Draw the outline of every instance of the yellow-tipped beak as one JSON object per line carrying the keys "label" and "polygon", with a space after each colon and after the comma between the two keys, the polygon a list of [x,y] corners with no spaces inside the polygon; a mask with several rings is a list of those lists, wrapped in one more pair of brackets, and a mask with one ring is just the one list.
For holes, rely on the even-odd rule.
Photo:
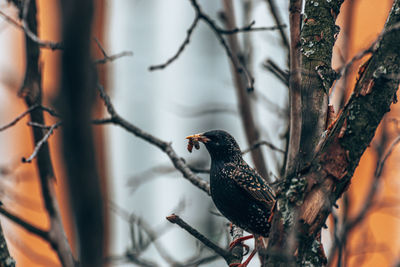
{"label": "yellow-tipped beak", "polygon": [[191,140],[195,141],[199,141],[204,143],[208,143],[206,142],[210,141],[210,139],[201,134],[196,134],[188,136],[185,138]]}

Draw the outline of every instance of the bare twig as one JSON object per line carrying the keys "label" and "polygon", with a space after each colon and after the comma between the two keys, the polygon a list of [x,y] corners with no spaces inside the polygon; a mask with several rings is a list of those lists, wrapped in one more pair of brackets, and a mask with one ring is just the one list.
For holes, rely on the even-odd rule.
{"label": "bare twig", "polygon": [[272,73],[276,77],[284,84],[289,87],[289,73],[280,67],[271,59],[268,59],[264,62],[263,67]]}
{"label": "bare twig", "polygon": [[120,116],[115,110],[111,102],[110,97],[106,93],[102,85],[98,84],[97,88],[99,89],[100,95],[104,102],[108,112],[111,117],[106,119],[99,120],[95,120],[94,123],[99,124],[103,124],[112,123],[118,125],[136,136],[156,146],[168,155],[174,166],[182,173],[184,177],[197,187],[199,188],[208,194],[210,194],[209,184],[201,178],[193,173],[185,162],[177,154],[173,148],[172,149],[171,143],[166,142],[146,132],[134,125],[130,123]]}
{"label": "bare twig", "polygon": [[227,263],[229,264],[231,260],[232,256],[232,254],[228,251],[220,247],[207,238],[180,218],[178,215],[173,214],[165,218],[170,222],[178,225],[185,230],[194,237],[201,242],[206,246],[219,255],[224,258]]}
{"label": "bare twig", "polygon": [[140,217],[131,212],[131,213],[127,212],[116,204],[111,202],[110,205],[111,209],[119,215],[129,223],[131,228],[131,241],[133,245],[136,243],[135,241],[133,225],[135,225],[146,233],[149,239],[146,243],[146,241],[139,242],[139,251],[135,251],[136,258],[145,250],[152,244],[156,249],[160,255],[167,263],[171,264],[175,264],[177,262],[173,258],[163,246],[157,242],[157,239],[164,233],[153,230],[151,226]]}
{"label": "bare twig", "polygon": [[236,27],[230,30],[224,29],[217,27],[219,33],[222,34],[228,34],[226,35],[233,34],[247,32],[260,31],[277,30],[283,28],[287,27],[286,26],[285,24],[278,24],[278,26],[262,27],[252,27],[254,26],[256,22],[254,21],[253,21],[247,25],[241,28]]}
{"label": "bare twig", "polygon": [[269,27],[253,27],[255,23],[254,21],[248,25],[244,27],[240,28],[236,27],[230,27],[230,29],[224,29],[218,26],[215,21],[211,19],[208,15],[203,12],[200,6],[197,2],[197,0],[190,0],[191,3],[196,12],[195,17],[191,25],[187,30],[187,34],[183,42],[178,49],[178,51],[169,59],[165,63],[157,65],[153,65],[149,67],[150,71],[163,69],[169,65],[177,59],[181,54],[189,43],[193,32],[197,25],[200,20],[203,20],[212,30],[216,35],[218,39],[223,47],[229,59],[232,63],[239,75],[244,75],[247,81],[247,86],[248,90],[253,90],[254,86],[254,80],[245,66],[237,59],[237,55],[233,53],[227,44],[222,35],[230,35],[242,32],[260,31],[281,29],[287,25],[281,25]]}
{"label": "bare twig", "polygon": [[232,56],[228,46],[226,44],[221,35],[228,35],[245,32],[258,31],[275,30],[286,27],[286,25],[273,26],[269,27],[254,27],[255,21],[253,21],[248,25],[244,27],[240,28],[224,29],[220,28],[209,16],[202,12],[198,3],[194,0],[192,0],[192,4],[196,11],[196,15],[191,25],[187,31],[187,35],[175,54],[163,64],[155,65],[149,67],[149,70],[152,71],[156,70],[163,69],[169,65],[177,59],[182,53],[186,47],[189,43],[194,30],[200,20],[205,21],[213,30],[218,35],[218,38],[225,49],[230,59]]}
{"label": "bare twig", "polygon": [[41,105],[35,104],[30,107],[25,111],[19,115],[14,119],[10,122],[6,124],[5,125],[0,127],[0,132],[5,130],[13,126],[19,121],[27,115],[33,110],[39,107]]}
{"label": "bare twig", "polygon": [[[279,13],[278,9],[276,6],[275,0],[266,0],[267,3],[269,7],[270,11],[273,16],[276,25],[282,25],[282,20]],[[287,51],[289,51],[290,47],[289,46],[289,42],[285,32],[284,31],[282,27],[279,27],[279,31],[282,41],[283,44]]]}
{"label": "bare twig", "polygon": [[20,29],[23,30],[27,37],[29,38],[39,46],[42,48],[51,49],[51,50],[62,49],[63,46],[62,43],[54,42],[50,41],[42,40],[34,33],[30,30],[27,23],[25,19],[22,20],[22,24],[18,23],[16,20],[9,16],[7,14],[0,10],[0,16],[2,16],[6,21]]}
{"label": "bare twig", "polygon": [[95,60],[94,63],[97,64],[104,64],[110,62],[111,62],[122,57],[131,56],[133,56],[133,52],[129,51],[125,51],[109,56],[97,38],[94,38],[95,41],[97,45],[101,51],[103,55],[103,58]]}
{"label": "bare twig", "polygon": [[51,129],[51,126],[46,125],[34,122],[29,121],[27,124],[29,126],[40,128],[48,130]]}
{"label": "bare twig", "polygon": [[149,69],[151,71],[156,70],[163,69],[169,65],[177,59],[184,50],[187,45],[189,44],[191,36],[195,28],[200,20],[200,16],[196,16],[194,20],[188,30],[187,29],[187,34],[185,39],[178,49],[178,51],[169,59],[164,63],[162,64],[150,66]]}
{"label": "bare twig", "polygon": [[[45,143],[46,143],[53,132],[57,127],[61,125],[61,122],[58,122],[50,126],[49,130],[47,132],[40,141],[36,143],[33,153],[27,158],[23,157],[22,160],[23,163],[29,163],[37,156],[39,151],[43,145]],[[31,122],[31,125],[36,126],[37,126],[37,123]],[[41,126],[40,128],[42,128]]]}
{"label": "bare twig", "polygon": [[262,145],[264,145],[268,147],[273,150],[283,153],[285,153],[285,151],[277,147],[271,143],[267,141],[259,141],[255,143],[251,145],[252,146],[242,151],[242,154],[245,154],[253,150],[254,149],[256,149]]}

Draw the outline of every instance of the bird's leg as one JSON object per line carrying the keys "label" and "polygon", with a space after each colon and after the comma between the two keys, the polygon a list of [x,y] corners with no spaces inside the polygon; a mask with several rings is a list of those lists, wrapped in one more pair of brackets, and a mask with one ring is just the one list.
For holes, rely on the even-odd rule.
{"label": "bird's leg", "polygon": [[272,220],[274,215],[274,210],[276,205],[276,201],[274,201],[273,206],[272,206],[270,215],[268,219],[268,222],[269,224]]}
{"label": "bird's leg", "polygon": [[[231,242],[229,246],[229,250],[232,250],[235,246],[239,244],[239,243],[243,245],[243,246],[247,246],[241,243],[243,243],[243,241],[250,239],[255,237],[252,235],[247,235],[249,236],[245,236],[238,238],[232,242]],[[247,247],[248,249],[248,246]]]}
{"label": "bird's leg", "polygon": [[233,263],[228,266],[230,267],[247,267],[247,266],[250,262],[256,253],[257,252],[257,248],[256,250],[255,248],[246,260],[245,262],[241,263]]}

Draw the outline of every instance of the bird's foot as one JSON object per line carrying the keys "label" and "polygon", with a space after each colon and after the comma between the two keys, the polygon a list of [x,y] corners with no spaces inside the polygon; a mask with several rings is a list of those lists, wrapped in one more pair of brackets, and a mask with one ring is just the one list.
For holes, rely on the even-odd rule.
{"label": "bird's foot", "polygon": [[236,246],[239,244],[240,244],[245,247],[247,247],[247,251],[248,250],[248,246],[244,244],[243,245],[243,241],[253,238],[255,237],[252,235],[248,235],[250,236],[244,236],[237,239],[230,243],[229,248],[229,250],[231,250]]}
{"label": "bird's foot", "polygon": [[257,249],[254,249],[247,259],[242,263],[233,263],[228,266],[231,267],[247,267],[247,266],[250,262],[256,253],[257,251]]}

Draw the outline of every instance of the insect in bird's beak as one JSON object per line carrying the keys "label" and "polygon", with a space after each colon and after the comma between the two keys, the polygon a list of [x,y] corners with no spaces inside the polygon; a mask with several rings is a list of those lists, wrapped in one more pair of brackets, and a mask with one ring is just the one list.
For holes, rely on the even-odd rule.
{"label": "insect in bird's beak", "polygon": [[199,142],[207,143],[210,139],[201,134],[196,134],[188,136],[185,138],[188,139],[188,146],[187,148],[189,152],[192,152],[193,146],[197,149],[201,148],[200,147]]}

